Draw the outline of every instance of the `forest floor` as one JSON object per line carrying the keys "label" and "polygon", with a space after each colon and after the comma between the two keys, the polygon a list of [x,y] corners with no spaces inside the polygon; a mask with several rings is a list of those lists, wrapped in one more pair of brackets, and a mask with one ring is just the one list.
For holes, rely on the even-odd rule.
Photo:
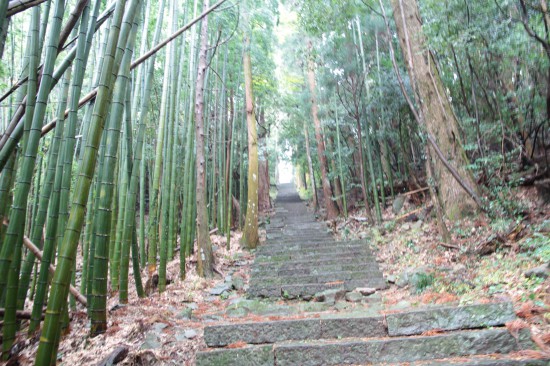
{"label": "forest floor", "polygon": [[[384,225],[376,227],[369,226],[362,218],[364,213],[360,209],[350,213],[350,217],[327,225],[341,240],[361,238],[370,238],[385,276],[392,285],[386,290],[378,292],[386,309],[402,309],[435,304],[464,304],[510,298],[514,303],[519,316],[530,325],[535,341],[547,351],[550,341],[550,278],[526,277],[525,272],[550,260],[550,219],[549,210],[536,206],[532,191],[519,192],[516,199],[521,200],[530,210],[523,220],[508,220],[468,219],[448,224],[452,235],[453,243],[441,243],[434,220],[408,222],[392,212],[391,206],[383,211]],[[242,249],[239,244],[240,234],[233,232],[231,250],[225,249],[225,237],[212,235],[215,250],[217,277],[211,280],[200,279],[196,274],[194,257],[188,262],[186,280],[179,280],[179,260],[175,259],[168,265],[168,276],[172,281],[161,295],[155,290],[148,298],[140,299],[131,291],[128,305],[119,306],[116,292],[109,299],[109,329],[106,334],[93,338],[89,337],[89,326],[84,308],[73,312],[70,331],[61,341],[58,357],[58,365],[99,365],[118,347],[125,347],[129,352],[120,365],[192,365],[197,351],[205,347],[203,336],[204,327],[219,321],[237,321],[274,320],[280,317],[275,313],[265,313],[261,316],[254,313],[232,314],[229,310],[239,310],[234,306],[244,299],[254,254]],[[18,342],[20,350],[16,365],[31,365],[38,346],[38,338]],[[420,207],[418,202],[406,201],[401,212],[412,212]],[[278,301],[277,306],[297,307],[304,305],[294,301]],[[304,313],[297,311],[293,317],[303,317]]]}

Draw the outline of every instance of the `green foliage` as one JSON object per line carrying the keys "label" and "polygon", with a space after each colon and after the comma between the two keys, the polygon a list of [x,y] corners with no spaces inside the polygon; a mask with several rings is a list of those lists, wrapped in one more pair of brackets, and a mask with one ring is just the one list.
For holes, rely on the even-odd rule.
{"label": "green foliage", "polygon": [[531,236],[522,241],[520,245],[522,249],[527,252],[529,256],[535,258],[539,261],[545,263],[550,262],[550,235],[543,233],[536,232]]}
{"label": "green foliage", "polygon": [[435,277],[433,274],[429,273],[424,273],[423,272],[415,274],[416,279],[415,280],[415,290],[417,293],[421,293],[432,286],[433,285],[435,281]]}

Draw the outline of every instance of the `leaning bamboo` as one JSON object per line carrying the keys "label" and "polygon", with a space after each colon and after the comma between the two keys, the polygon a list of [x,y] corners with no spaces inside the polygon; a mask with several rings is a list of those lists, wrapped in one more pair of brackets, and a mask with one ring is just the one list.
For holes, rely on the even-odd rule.
{"label": "leaning bamboo", "polygon": [[64,304],[66,304],[68,293],[68,287],[84,218],[84,213],[93,175],[96,165],[98,148],[102,133],[112,91],[113,79],[113,70],[118,69],[115,57],[126,0],[118,0],[116,6],[110,31],[108,45],[101,74],[101,81],[94,109],[92,122],[89,128],[89,137],[80,169],[74,193],[74,200],[58,257],[59,259],[57,268],[53,278],[50,300],[36,359],[36,365],[49,365],[55,363],[58,345],[60,330],[59,326]]}

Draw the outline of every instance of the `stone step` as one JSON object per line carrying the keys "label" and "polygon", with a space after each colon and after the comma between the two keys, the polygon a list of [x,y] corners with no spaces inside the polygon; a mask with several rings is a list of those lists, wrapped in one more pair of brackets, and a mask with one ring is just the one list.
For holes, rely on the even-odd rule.
{"label": "stone step", "polygon": [[271,255],[267,254],[261,254],[257,255],[256,259],[262,262],[269,261],[269,258],[274,258],[275,262],[279,261],[279,258],[288,257],[284,260],[294,262],[305,260],[314,261],[322,261],[330,259],[349,258],[354,257],[374,259],[373,254],[371,251],[365,248],[359,249],[336,251],[311,252],[302,252],[298,251],[294,252],[290,251],[286,253],[284,252]]}
{"label": "stone step", "polygon": [[332,236],[315,234],[307,235],[291,235],[283,234],[285,235],[275,236],[271,238],[267,238],[266,246],[281,246],[291,244],[296,244],[300,243],[309,244],[324,244],[336,242]]}
{"label": "stone step", "polygon": [[550,365],[550,358],[544,359],[520,359],[506,355],[500,355],[496,357],[494,356],[475,356],[464,359],[465,358],[457,359],[448,359],[423,362],[416,362],[403,364],[403,366],[454,366],[458,365],[465,366],[546,366]]}
{"label": "stone step", "polygon": [[382,316],[344,316],[321,318],[312,318],[275,321],[235,323],[205,327],[204,336],[206,344],[210,347],[221,347],[238,342],[244,342],[248,344],[267,344],[285,341],[310,340],[345,338],[368,338],[411,335],[417,335],[430,330],[449,331],[502,326],[516,318],[512,302],[500,302],[502,303],[479,304],[465,306],[441,307],[429,307],[421,309],[390,314],[386,314],[386,319]]}
{"label": "stone step", "polygon": [[304,340],[337,339],[343,337],[358,337],[362,338],[373,337],[386,337],[387,333],[383,317],[379,316],[376,317],[359,317],[312,319],[305,319],[248,323],[219,325],[206,327],[204,331],[204,337],[206,344],[210,347],[222,347],[233,343],[242,342],[249,344],[268,344],[292,340]]}
{"label": "stone step", "polygon": [[308,366],[322,366],[350,364],[360,365],[388,363],[392,364],[428,360],[437,360],[454,357],[470,357],[475,355],[500,354],[505,354],[533,348],[529,330],[522,330],[516,335],[511,335],[506,328],[491,329],[471,331],[462,331],[429,336],[374,339],[356,338],[349,338],[334,340],[321,340],[277,343],[273,345],[251,346],[238,349],[222,349],[197,353],[197,365],[225,365],[229,366],[233,365],[244,366],[275,365],[275,358],[277,366],[295,365]]}
{"label": "stone step", "polygon": [[274,350],[277,360],[277,366],[294,365],[306,366],[377,363],[384,362],[392,363],[436,359],[484,354],[501,353],[509,353],[531,348],[530,334],[527,330],[519,333],[518,340],[504,328],[475,331],[466,331],[422,337],[409,337],[375,340],[366,340],[358,339],[333,342],[319,341],[275,345]]}
{"label": "stone step", "polygon": [[388,328],[389,336],[417,335],[427,331],[436,329],[445,331],[486,327],[503,325],[507,322],[514,320],[516,316],[511,302],[496,303],[455,307],[438,307],[405,312],[395,313],[386,315],[386,320]]}
{"label": "stone step", "polygon": [[337,242],[333,236],[326,234],[321,234],[317,233],[317,234],[304,235],[298,234],[289,235],[287,234],[283,234],[275,236],[275,234],[273,238],[267,238],[267,245],[280,244],[297,243],[295,242],[315,244],[316,239],[317,240],[325,242],[329,241],[330,242]]}
{"label": "stone step", "polygon": [[333,253],[338,251],[359,250],[357,249],[372,251],[369,246],[363,243],[347,243],[336,242],[334,243],[328,243],[323,245],[309,246],[303,246],[299,244],[295,244],[283,246],[277,246],[273,245],[269,246],[264,246],[257,250],[256,254],[259,255],[287,253],[301,253],[299,252],[307,253],[311,252],[318,253]]}
{"label": "stone step", "polygon": [[265,261],[265,259],[274,258],[276,262],[280,259],[277,258],[287,257],[284,259],[288,261],[291,260],[313,259],[346,258],[357,256],[362,258],[367,257],[372,257],[372,252],[367,248],[358,248],[354,249],[350,249],[323,251],[315,252],[317,251],[289,251],[285,253],[284,251],[278,253],[272,254],[264,254],[260,253],[256,256],[257,260]]}
{"label": "stone step", "polygon": [[258,283],[265,284],[289,284],[312,283],[324,283],[338,281],[360,279],[379,278],[383,277],[382,273],[378,271],[352,272],[348,271],[341,271],[339,272],[327,272],[302,276],[290,275],[268,276],[254,276],[251,278],[250,285]]}
{"label": "stone step", "polygon": [[358,250],[340,252],[332,253],[308,253],[304,254],[300,253],[294,254],[290,254],[291,258],[293,262],[304,260],[317,261],[329,259],[337,259],[346,260],[355,258],[374,259],[372,256],[372,252],[366,249]]}
{"label": "stone step", "polygon": [[281,298],[294,299],[299,298],[306,299],[310,299],[316,294],[325,290],[341,288],[347,291],[352,291],[357,288],[366,287],[378,289],[383,289],[387,288],[386,281],[382,278],[372,278],[360,280],[339,281],[332,283],[319,284],[319,283],[279,285],[265,284],[255,284],[251,285],[247,292],[250,297],[275,298]]}
{"label": "stone step", "polygon": [[316,267],[312,268],[294,269],[286,269],[288,270],[281,269],[272,271],[268,270],[253,270],[251,278],[255,280],[260,280],[272,278],[298,277],[317,276],[329,275],[334,274],[334,275],[341,274],[345,276],[352,275],[348,278],[353,278],[361,275],[382,277],[382,273],[376,268],[371,268],[364,266],[359,266],[355,269],[347,270],[342,270],[342,265],[336,265],[334,266]]}
{"label": "stone step", "polygon": [[295,246],[298,246],[305,249],[310,248],[312,249],[320,247],[325,247],[350,246],[357,245],[371,248],[370,247],[367,241],[362,240],[346,241],[338,241],[331,237],[328,241],[326,238],[319,241],[309,236],[302,240],[298,240],[297,237],[292,237],[285,241],[278,242],[274,241],[269,241],[259,249],[266,248],[283,248]]}
{"label": "stone step", "polygon": [[354,256],[353,258],[349,258],[345,261],[339,258],[332,258],[299,260],[275,262],[265,261],[259,262],[255,262],[252,267],[252,271],[273,270],[283,270],[300,269],[304,268],[313,269],[320,267],[337,269],[344,270],[353,270],[358,266],[362,266],[365,268],[379,268],[375,258],[367,256]]}
{"label": "stone step", "polygon": [[358,264],[327,264],[312,266],[297,266],[292,263],[289,263],[277,268],[262,267],[258,267],[252,270],[252,275],[253,277],[265,275],[268,276],[272,276],[276,273],[279,276],[290,276],[313,275],[322,273],[322,271],[329,272],[372,272],[373,274],[380,273],[377,264],[374,260],[370,262],[362,262]]}

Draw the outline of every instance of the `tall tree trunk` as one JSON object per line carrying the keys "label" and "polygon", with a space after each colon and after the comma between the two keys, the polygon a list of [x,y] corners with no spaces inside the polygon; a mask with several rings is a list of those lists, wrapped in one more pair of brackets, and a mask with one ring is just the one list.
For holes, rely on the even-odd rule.
{"label": "tall tree trunk", "polygon": [[328,176],[328,166],[325,154],[325,145],[324,143],[320,120],[318,116],[318,109],[316,91],[316,87],[314,63],[312,52],[313,47],[311,41],[308,44],[309,51],[308,70],[308,80],[310,92],[311,112],[315,128],[315,132],[317,143],[317,149],[322,178],[322,184],[326,209],[327,213],[327,218],[330,220],[336,218],[339,213],[338,207],[332,199],[333,195]]}
{"label": "tall tree trunk", "polygon": [[243,63],[245,84],[247,124],[248,130],[248,152],[249,156],[248,165],[248,192],[247,209],[245,223],[242,240],[246,247],[250,249],[255,249],[259,242],[258,229],[258,185],[259,181],[258,170],[258,147],[256,123],[256,119],[254,107],[252,77],[252,72],[250,52],[250,39],[248,35],[245,38],[245,49],[243,57]]}
{"label": "tall tree trunk", "polygon": [[[468,161],[460,140],[459,125],[445,91],[433,55],[429,50],[422,29],[422,24],[417,1],[392,0],[395,21],[401,47],[414,91],[416,101],[420,108],[420,114],[428,132],[433,136],[444,156],[456,167],[462,178],[469,186],[475,189],[476,184],[471,174],[466,168]],[[466,193],[440,159],[434,161],[433,176],[439,186],[439,190],[446,215],[452,219],[459,218],[477,210],[476,204],[470,195]]]}
{"label": "tall tree trunk", "polygon": [[[204,117],[204,99],[205,77],[207,69],[208,27],[208,15],[202,19],[201,38],[201,47],[199,53],[199,58],[196,85],[195,110],[196,128],[196,190],[197,219],[196,222],[197,229],[196,233],[199,252],[197,256],[197,271],[199,276],[208,278],[213,276],[213,269],[214,261],[209,232],[207,206],[205,144]],[[203,4],[203,9],[206,10],[209,4],[209,0],[205,0]]]}
{"label": "tall tree trunk", "polygon": [[314,211],[317,212],[319,208],[319,205],[315,180],[313,165],[309,141],[309,137],[308,126],[304,122],[304,134],[306,151],[310,181],[312,193],[312,199]]}

